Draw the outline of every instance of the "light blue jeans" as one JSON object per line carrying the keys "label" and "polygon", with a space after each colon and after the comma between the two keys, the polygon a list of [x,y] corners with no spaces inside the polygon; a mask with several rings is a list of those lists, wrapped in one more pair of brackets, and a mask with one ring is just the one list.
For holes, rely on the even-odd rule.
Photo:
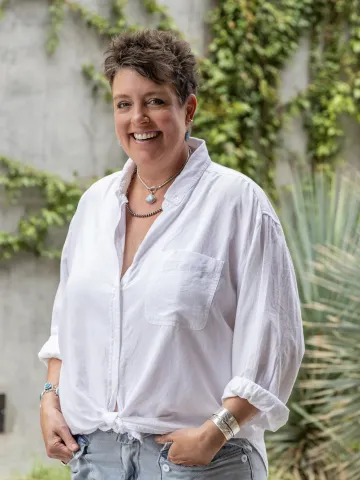
{"label": "light blue jeans", "polygon": [[160,445],[155,442],[154,435],[146,435],[142,443],[127,434],[117,434],[112,431],[104,432],[98,430],[92,434],[75,436],[81,448],[69,463],[72,473],[72,480],[189,480],[193,479],[206,480],[266,480],[267,476],[264,464],[258,452],[244,439],[234,439],[227,443],[216,455],[210,464],[202,467],[192,467],[172,464],[167,458],[168,451],[172,443]]}

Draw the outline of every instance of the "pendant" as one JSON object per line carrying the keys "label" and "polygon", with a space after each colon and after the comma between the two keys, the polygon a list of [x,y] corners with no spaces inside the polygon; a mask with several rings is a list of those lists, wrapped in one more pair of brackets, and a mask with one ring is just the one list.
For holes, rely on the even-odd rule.
{"label": "pendant", "polygon": [[153,193],[151,193],[145,198],[147,199],[145,199],[147,203],[152,204],[156,202],[156,198]]}

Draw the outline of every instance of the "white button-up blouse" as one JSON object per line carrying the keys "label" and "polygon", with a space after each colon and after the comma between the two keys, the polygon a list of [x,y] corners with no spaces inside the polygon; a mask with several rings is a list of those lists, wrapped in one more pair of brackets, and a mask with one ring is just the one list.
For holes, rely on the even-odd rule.
{"label": "white button-up blouse", "polygon": [[305,350],[295,273],[279,220],[263,191],[243,174],[211,162],[204,140],[192,138],[189,143],[195,150],[184,170],[166,192],[162,213],[152,225],[136,254],[132,265],[120,281],[125,236],[126,192],[135,164],[130,158],[122,170],[100,180],[91,186],[82,197],[72,221],[62,254],[60,281],[54,304],[50,337],[39,353],[39,359],[58,358],[62,360],[60,379],[60,399],[63,415],[73,434],[112,429],[118,432],[128,432],[140,439],[143,433],[164,433],[183,428],[199,426],[217,410],[225,398],[238,396],[246,399],[261,411],[237,435],[247,438],[260,452],[265,462],[264,429],[276,430],[288,420],[287,403]]}

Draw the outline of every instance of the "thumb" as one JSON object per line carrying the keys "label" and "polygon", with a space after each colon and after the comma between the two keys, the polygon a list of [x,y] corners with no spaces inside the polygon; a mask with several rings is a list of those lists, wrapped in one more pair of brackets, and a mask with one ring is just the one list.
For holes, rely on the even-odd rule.
{"label": "thumb", "polygon": [[59,442],[56,447],[56,457],[54,458],[58,458],[62,460],[66,463],[68,462],[68,459],[71,454],[74,454],[65,444],[60,441]]}
{"label": "thumb", "polygon": [[68,449],[73,452],[77,451],[80,448],[78,444],[72,435],[68,427],[64,426],[57,432]]}
{"label": "thumb", "polygon": [[155,441],[160,444],[165,444],[169,442],[173,442],[173,438],[172,433],[168,433],[170,434],[159,435],[155,437]]}

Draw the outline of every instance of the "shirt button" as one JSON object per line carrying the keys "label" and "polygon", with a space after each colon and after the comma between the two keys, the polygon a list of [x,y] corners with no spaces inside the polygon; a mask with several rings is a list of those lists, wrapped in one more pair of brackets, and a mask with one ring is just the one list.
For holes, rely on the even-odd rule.
{"label": "shirt button", "polygon": [[248,459],[247,455],[242,455],[241,460],[244,464]]}
{"label": "shirt button", "polygon": [[133,440],[133,436],[130,434],[128,434],[128,438],[130,441]]}
{"label": "shirt button", "polygon": [[166,473],[168,473],[170,470],[170,468],[168,464],[164,464],[162,467],[162,470]]}

